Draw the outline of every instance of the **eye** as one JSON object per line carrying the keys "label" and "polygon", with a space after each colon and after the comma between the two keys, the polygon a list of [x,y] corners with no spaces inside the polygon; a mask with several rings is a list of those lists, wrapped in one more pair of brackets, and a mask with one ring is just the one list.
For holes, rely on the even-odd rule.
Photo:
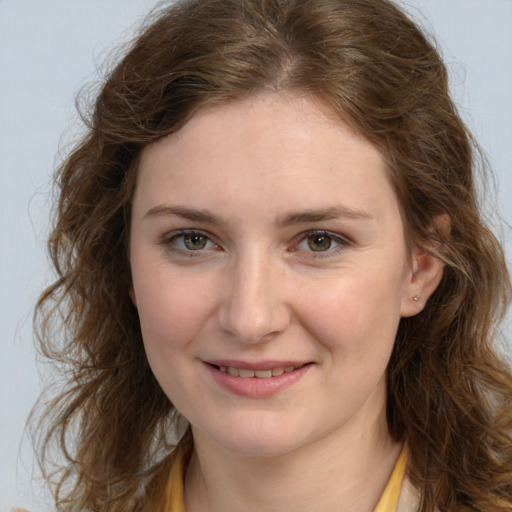
{"label": "eye", "polygon": [[332,246],[333,242],[332,238],[328,235],[324,234],[315,234],[310,236],[306,239],[308,247],[313,251],[317,252],[321,252],[329,250]]}
{"label": "eye", "polygon": [[208,241],[207,237],[199,233],[194,233],[192,234],[188,234],[182,235],[183,240],[183,244],[187,249],[192,250],[197,250],[204,249],[206,246]]}
{"label": "eye", "polygon": [[314,231],[312,232],[308,232],[302,235],[300,242],[293,248],[295,250],[318,253],[334,253],[351,243],[345,238],[330,232],[322,231]]}
{"label": "eye", "polygon": [[172,233],[164,239],[164,244],[173,251],[180,252],[197,252],[207,250],[215,250],[219,248],[217,244],[214,243],[206,233],[198,231],[183,231]]}

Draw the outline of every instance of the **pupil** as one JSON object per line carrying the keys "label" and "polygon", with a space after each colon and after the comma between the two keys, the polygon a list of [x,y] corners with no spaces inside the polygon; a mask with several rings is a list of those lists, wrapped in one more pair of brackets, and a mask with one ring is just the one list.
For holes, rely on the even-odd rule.
{"label": "pupil", "polygon": [[324,235],[316,235],[308,238],[308,244],[310,248],[314,251],[323,251],[328,250],[331,246],[331,237]]}
{"label": "pupil", "polygon": [[204,248],[206,244],[206,240],[204,236],[199,234],[192,234],[194,235],[190,235],[186,236],[184,241],[187,248],[192,250],[196,250]]}

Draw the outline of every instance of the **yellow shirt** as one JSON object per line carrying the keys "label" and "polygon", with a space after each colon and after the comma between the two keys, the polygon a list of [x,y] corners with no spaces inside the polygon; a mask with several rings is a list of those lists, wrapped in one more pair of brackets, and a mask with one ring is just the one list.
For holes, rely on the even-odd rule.
{"label": "yellow shirt", "polygon": [[[396,463],[390,478],[376,507],[374,512],[396,512],[402,484],[404,478],[407,465],[407,449],[404,447]],[[185,512],[183,483],[184,469],[184,463],[187,457],[186,452],[182,452],[178,457],[172,467],[169,477],[169,482],[167,490],[166,505],[165,512]]]}

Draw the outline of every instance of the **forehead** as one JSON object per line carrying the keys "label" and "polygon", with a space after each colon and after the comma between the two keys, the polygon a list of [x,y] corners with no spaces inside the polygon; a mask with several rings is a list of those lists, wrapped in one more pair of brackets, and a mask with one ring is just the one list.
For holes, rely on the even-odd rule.
{"label": "forehead", "polygon": [[396,198],[390,183],[385,161],[377,148],[357,134],[316,98],[268,93],[221,105],[201,109],[177,132],[146,147],[141,156],[137,194],[155,203],[186,200],[198,206],[225,208],[227,199],[245,201],[247,206],[272,199],[273,206],[280,206],[284,210],[302,208],[317,208],[328,203],[342,203],[353,209],[371,208],[376,216],[391,206],[396,209]]}

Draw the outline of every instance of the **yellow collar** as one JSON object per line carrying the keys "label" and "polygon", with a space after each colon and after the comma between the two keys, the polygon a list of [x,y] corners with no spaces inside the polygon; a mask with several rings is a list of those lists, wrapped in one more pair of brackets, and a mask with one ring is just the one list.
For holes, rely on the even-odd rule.
{"label": "yellow collar", "polygon": [[397,510],[402,484],[404,478],[407,465],[407,449],[404,445],[388,482],[374,511],[375,512],[394,512]]}
{"label": "yellow collar", "polygon": [[[183,481],[184,477],[185,462],[188,460],[189,454],[186,450],[182,450],[177,456],[170,472],[166,496],[166,506],[164,510],[167,512],[185,512]],[[396,512],[402,484],[404,478],[407,465],[407,451],[404,445],[390,478],[376,507],[374,512]]]}
{"label": "yellow collar", "polygon": [[185,468],[185,463],[188,459],[190,454],[189,451],[178,446],[175,450],[180,450],[176,457],[175,461],[172,466],[169,477],[166,495],[166,505],[163,510],[166,512],[185,512],[184,493],[183,485]]}

